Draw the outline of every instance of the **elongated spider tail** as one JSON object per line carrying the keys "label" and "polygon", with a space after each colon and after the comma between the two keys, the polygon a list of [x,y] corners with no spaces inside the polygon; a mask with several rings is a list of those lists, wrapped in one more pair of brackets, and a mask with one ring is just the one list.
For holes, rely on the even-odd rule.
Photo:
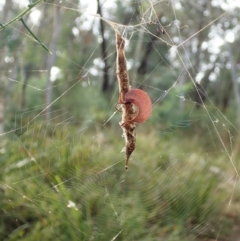
{"label": "elongated spider tail", "polygon": [[128,156],[127,158],[126,156],[125,169],[126,170],[128,170],[128,164],[130,156]]}
{"label": "elongated spider tail", "polygon": [[125,170],[128,170],[128,160],[127,158],[125,166]]}

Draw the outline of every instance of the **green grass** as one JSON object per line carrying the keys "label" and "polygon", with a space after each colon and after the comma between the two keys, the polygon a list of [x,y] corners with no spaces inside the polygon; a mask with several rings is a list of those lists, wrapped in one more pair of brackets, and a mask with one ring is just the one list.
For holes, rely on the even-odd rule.
{"label": "green grass", "polygon": [[160,133],[139,128],[137,134],[137,147],[129,163],[129,172],[124,171],[124,154],[120,152],[124,145],[120,128],[115,126],[92,131],[69,126],[55,127],[35,124],[20,136],[7,136],[1,144],[0,165],[1,174],[0,181],[0,226],[1,240],[24,240],[28,241],[45,240],[115,240],[136,240],[160,240],[179,241],[196,240],[200,237],[216,238],[227,237],[231,229],[230,225],[224,225],[230,221],[225,214],[232,192],[227,186],[227,181],[219,174],[211,171],[212,165],[229,168],[229,162],[224,162],[222,156],[216,155],[214,160],[207,159],[206,154],[210,155],[212,151],[202,149],[199,141],[190,136],[185,136],[180,132],[162,137]]}

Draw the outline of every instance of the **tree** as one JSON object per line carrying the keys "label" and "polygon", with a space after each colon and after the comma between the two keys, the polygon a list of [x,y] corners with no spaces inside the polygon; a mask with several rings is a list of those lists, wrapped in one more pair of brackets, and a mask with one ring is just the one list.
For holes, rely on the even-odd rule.
{"label": "tree", "polygon": [[57,46],[60,36],[62,25],[62,10],[59,5],[55,5],[54,10],[54,16],[53,33],[52,38],[50,44],[50,50],[52,53],[48,55],[47,60],[46,69],[47,67],[47,82],[46,89],[47,87],[46,94],[46,119],[48,122],[51,118],[51,111],[52,95],[52,91],[53,83],[51,79],[51,70],[55,63],[57,54]]}

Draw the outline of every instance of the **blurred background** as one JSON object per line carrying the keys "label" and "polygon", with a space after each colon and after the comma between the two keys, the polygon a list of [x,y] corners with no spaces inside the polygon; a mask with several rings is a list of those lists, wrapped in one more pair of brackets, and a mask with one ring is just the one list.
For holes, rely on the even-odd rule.
{"label": "blurred background", "polygon": [[[115,240],[182,241],[201,240],[240,241],[240,190],[239,182],[240,134],[240,34],[240,2],[236,0],[168,0],[164,1],[146,0],[123,1],[115,0],[40,0],[30,1],[3,0],[0,4],[0,234],[0,240]],[[106,20],[116,23],[116,28],[126,39],[125,50],[131,86],[142,89],[148,93],[153,103],[152,117],[146,122],[137,126],[136,148],[129,162],[129,171],[124,171],[125,156],[122,150],[125,144],[119,124],[122,115],[114,110],[118,97],[118,87],[116,73],[115,31]]]}

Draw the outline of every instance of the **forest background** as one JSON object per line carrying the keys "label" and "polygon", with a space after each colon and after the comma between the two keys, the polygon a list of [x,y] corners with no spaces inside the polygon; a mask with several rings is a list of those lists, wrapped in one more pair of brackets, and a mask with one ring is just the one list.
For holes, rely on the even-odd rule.
{"label": "forest background", "polygon": [[[150,0],[120,1],[81,0],[57,1],[48,0],[26,1],[5,0],[0,2],[0,202],[0,240],[170,240],[230,240],[240,240],[239,166],[240,150],[239,128],[240,124],[240,47],[240,27],[239,4],[237,0],[201,0],[197,1],[185,0],[159,1]],[[137,127],[137,146],[129,165],[129,172],[124,171],[124,155],[121,151],[124,145],[119,124],[120,114],[115,112],[114,106],[118,99],[118,88],[116,74],[115,32],[104,19],[114,21],[127,41],[126,55],[131,85],[146,91],[152,99],[153,111],[150,119]]]}

